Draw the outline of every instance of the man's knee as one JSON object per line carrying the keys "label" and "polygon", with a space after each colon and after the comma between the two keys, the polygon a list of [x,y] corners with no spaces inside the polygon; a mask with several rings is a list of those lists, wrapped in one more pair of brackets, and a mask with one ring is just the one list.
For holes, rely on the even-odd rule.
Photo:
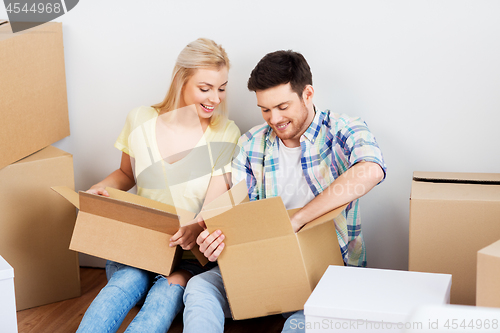
{"label": "man's knee", "polygon": [[190,279],[187,284],[184,295],[184,300],[185,300],[191,297],[194,298],[202,298],[206,299],[216,297],[214,298],[219,298],[220,291],[215,282],[217,282],[217,277],[212,275],[213,273],[209,271],[195,276]]}

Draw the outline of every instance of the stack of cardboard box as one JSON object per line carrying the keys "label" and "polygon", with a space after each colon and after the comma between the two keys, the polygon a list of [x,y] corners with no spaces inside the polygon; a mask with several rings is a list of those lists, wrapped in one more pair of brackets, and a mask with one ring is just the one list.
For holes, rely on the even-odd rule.
{"label": "stack of cardboard box", "polygon": [[77,252],[68,250],[76,215],[75,208],[51,190],[50,186],[67,186],[74,189],[73,159],[71,155],[49,145],[69,135],[69,124],[63,48],[62,27],[61,23],[49,23],[14,34],[8,22],[0,22],[0,116],[2,127],[0,134],[0,255],[14,268],[17,311],[81,295]]}

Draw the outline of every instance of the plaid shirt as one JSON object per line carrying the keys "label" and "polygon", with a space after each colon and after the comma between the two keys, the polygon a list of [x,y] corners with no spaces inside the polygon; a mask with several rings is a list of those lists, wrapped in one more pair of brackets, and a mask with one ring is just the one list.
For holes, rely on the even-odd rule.
{"label": "plaid shirt", "polygon": [[[380,165],[384,171],[384,179],[386,170],[381,151],[373,135],[363,120],[345,115],[316,110],[313,121],[304,134],[300,137],[301,153],[301,162],[303,173],[312,192],[316,196],[326,189],[334,180],[356,163],[362,161],[374,162]],[[233,184],[246,180],[250,200],[256,200],[278,196],[277,173],[279,166],[279,141],[274,131],[266,123],[252,128],[240,138],[238,143],[241,149],[237,157],[233,160],[232,173]],[[366,266],[366,253],[360,223],[359,198],[348,205],[342,215],[335,219],[337,235],[344,261],[347,265],[360,266]]]}

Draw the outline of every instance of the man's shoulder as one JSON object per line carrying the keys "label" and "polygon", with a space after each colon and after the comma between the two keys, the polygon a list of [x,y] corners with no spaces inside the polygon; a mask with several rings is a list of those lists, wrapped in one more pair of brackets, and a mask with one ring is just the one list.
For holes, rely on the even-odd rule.
{"label": "man's shoulder", "polygon": [[242,149],[246,149],[251,147],[255,147],[256,144],[260,144],[261,142],[265,141],[269,132],[270,128],[267,123],[262,123],[264,124],[257,125],[253,127],[241,136],[238,143]]}

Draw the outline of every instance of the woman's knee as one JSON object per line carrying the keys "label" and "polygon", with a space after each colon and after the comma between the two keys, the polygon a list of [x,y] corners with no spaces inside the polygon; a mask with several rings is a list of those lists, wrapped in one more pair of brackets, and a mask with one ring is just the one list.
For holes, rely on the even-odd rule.
{"label": "woman's knee", "polygon": [[187,271],[183,270],[179,270],[174,272],[168,276],[166,278],[169,284],[176,284],[185,287],[192,276],[192,274]]}

